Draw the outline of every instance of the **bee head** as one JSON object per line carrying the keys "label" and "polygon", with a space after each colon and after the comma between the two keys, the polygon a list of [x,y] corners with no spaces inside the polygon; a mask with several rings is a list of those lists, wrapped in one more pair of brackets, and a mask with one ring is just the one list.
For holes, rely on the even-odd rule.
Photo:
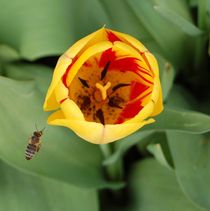
{"label": "bee head", "polygon": [[41,137],[43,133],[43,131],[36,131],[32,134],[37,137]]}

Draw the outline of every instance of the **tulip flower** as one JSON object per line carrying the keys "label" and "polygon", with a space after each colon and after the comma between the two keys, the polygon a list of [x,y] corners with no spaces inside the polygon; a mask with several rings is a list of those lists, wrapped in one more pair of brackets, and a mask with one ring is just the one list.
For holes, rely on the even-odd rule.
{"label": "tulip flower", "polygon": [[97,31],[85,37],[77,42],[64,53],[59,59],[56,66],[50,86],[48,90],[44,104],[44,111],[57,110],[48,117],[48,124],[68,127],[85,140],[95,144],[105,144],[125,137],[141,128],[145,125],[152,123],[155,121],[152,117],[160,113],[163,109],[162,94],[159,76],[158,64],[154,56],[137,40],[129,35],[104,28],[102,28]]}

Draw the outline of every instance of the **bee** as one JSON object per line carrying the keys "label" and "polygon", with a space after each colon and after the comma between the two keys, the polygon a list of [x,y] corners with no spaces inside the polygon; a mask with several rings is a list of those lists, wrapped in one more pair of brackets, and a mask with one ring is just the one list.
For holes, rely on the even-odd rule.
{"label": "bee", "polygon": [[25,156],[26,160],[31,160],[35,154],[36,153],[40,150],[41,144],[41,137],[43,134],[43,132],[45,128],[41,129],[43,130],[38,130],[36,126],[36,131],[34,131],[32,136],[30,138],[28,142],[28,144],[25,151]]}

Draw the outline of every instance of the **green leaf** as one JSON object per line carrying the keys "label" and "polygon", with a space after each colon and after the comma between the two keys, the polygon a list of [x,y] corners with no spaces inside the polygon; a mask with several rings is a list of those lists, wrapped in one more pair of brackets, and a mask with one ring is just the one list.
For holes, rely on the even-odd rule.
{"label": "green leaf", "polygon": [[[155,132],[174,131],[183,131],[188,133],[197,134],[201,134],[210,131],[210,116],[205,114],[193,111],[177,110],[166,108],[164,110],[159,116],[155,117],[156,121],[155,123],[146,126],[141,129],[135,133],[115,143],[115,151],[110,157],[105,160],[103,164],[106,165],[110,164],[117,161],[117,160],[121,158],[128,149],[138,143],[145,145],[146,142],[146,146],[147,145],[153,141],[149,142],[148,143],[147,139],[150,135]],[[142,142],[143,139],[146,139],[146,140]],[[154,139],[156,138],[154,134]],[[150,139],[151,141],[151,136]]]}
{"label": "green leaf", "polygon": [[162,6],[154,6],[155,10],[159,12],[163,18],[164,17],[167,20],[173,24],[177,25],[182,31],[190,35],[191,36],[199,36],[205,33],[198,28],[192,23],[181,16],[177,13],[170,9],[168,9]]}
{"label": "green leaf", "polygon": [[144,132],[135,133],[129,136],[114,143],[115,149],[113,154],[111,154],[111,156],[104,160],[103,165],[109,165],[118,161],[124,154],[127,150],[136,144],[143,139],[151,135],[152,132],[148,131],[144,131]]}
{"label": "green leaf", "polygon": [[175,169],[178,180],[184,191],[191,199],[201,206],[210,211],[210,202],[209,198],[210,188],[210,153],[209,155],[210,147],[210,136],[205,135],[186,134],[188,133],[167,132],[169,143],[170,148],[175,165]]}
{"label": "green leaf", "polygon": [[20,59],[20,56],[16,50],[6,45],[0,44],[0,61],[3,62],[7,62],[14,61]]}
{"label": "green leaf", "polygon": [[164,166],[170,169],[171,169],[171,167],[166,158],[164,154],[163,148],[162,147],[160,143],[155,143],[157,144],[152,144],[148,145],[147,149],[148,149],[149,152],[153,154],[157,161]]}
{"label": "green leaf", "polygon": [[196,134],[200,134],[205,133],[210,131],[210,116],[199,112],[183,110],[176,110],[165,108],[163,112],[158,116],[154,119],[157,121],[153,124],[148,125],[141,129],[140,131],[169,131],[167,130],[174,131],[183,131],[189,133]]}
{"label": "green leaf", "polygon": [[[181,86],[175,84],[171,90],[166,101],[166,106],[172,109],[178,110],[182,109],[189,110],[197,110],[198,108],[198,103],[195,99],[194,96]],[[200,105],[199,106],[200,108]]]}
{"label": "green leaf", "polygon": [[[141,41],[149,50],[153,51],[160,52],[160,48],[148,31],[144,26],[138,19],[132,9],[131,10],[127,1],[115,0],[116,1],[110,0],[100,0],[101,5],[102,4],[103,8],[107,15],[110,21],[110,26],[106,27],[110,27],[114,30],[117,30],[123,32],[123,33],[127,33],[135,37]],[[118,8],[117,12],[116,8]]]}
{"label": "green leaf", "polygon": [[22,0],[13,0],[12,2],[5,0],[1,0],[0,29],[1,27],[0,38],[0,42],[8,45],[17,50],[23,58],[33,60],[45,56],[55,55],[63,53],[66,49],[78,39],[95,30],[101,27],[108,22],[107,18],[100,4],[97,0],[93,0],[89,2],[81,0],[73,1],[75,0],[38,0],[34,1]]}
{"label": "green leaf", "polygon": [[27,210],[34,211],[53,211],[64,210],[85,211],[83,210],[91,211],[95,211],[99,210],[96,190],[86,190],[82,189],[60,182],[54,180],[41,178],[21,172],[15,169],[0,161],[0,169],[1,173],[0,182],[0,210],[15,211],[23,211]]}
{"label": "green leaf", "polygon": [[193,55],[190,50],[194,45],[193,38],[183,32],[180,28],[175,25],[172,26],[171,22],[162,17],[158,11],[153,7],[160,6],[164,6],[168,9],[172,10],[187,20],[191,21],[190,13],[184,1],[180,0],[175,1],[157,0],[141,0],[143,1],[135,0],[128,0],[128,4],[130,8],[131,8],[141,24],[146,28],[152,37],[158,44],[161,50],[161,54],[163,54],[165,58],[169,59],[174,65],[183,67],[183,65],[188,63],[191,59]]}
{"label": "green leaf", "polygon": [[132,197],[130,205],[127,210],[132,211],[137,211],[135,210],[144,211],[176,211],[180,210],[189,211],[199,211],[203,210],[199,208],[192,203],[186,197],[180,188],[173,171],[166,168],[153,159],[146,159],[141,162],[137,163],[134,167],[131,174],[130,181],[131,185],[130,186],[130,192],[132,193]]}
{"label": "green leaf", "polygon": [[209,38],[208,41],[208,55],[210,58],[210,32],[208,38]]}
{"label": "green leaf", "polygon": [[66,128],[51,126],[47,126],[42,139],[42,146],[39,152],[32,161],[25,160],[25,151],[29,138],[35,129],[35,122],[39,128],[43,128],[46,124],[46,121],[48,114],[42,111],[42,107],[44,99],[43,93],[52,75],[52,71],[48,68],[42,66],[30,65],[20,65],[16,64],[15,66],[6,66],[6,71],[8,76],[12,76],[18,79],[18,76],[23,79],[20,81],[14,80],[0,76],[0,88],[1,92],[0,103],[0,119],[1,123],[0,132],[0,157],[11,165],[19,169],[39,175],[52,178],[82,187],[96,188],[113,187],[119,187],[119,184],[107,182],[104,177],[101,164],[103,159],[101,152],[98,146],[94,145],[82,140],[71,131]]}
{"label": "green leaf", "polygon": [[176,73],[174,68],[170,62],[165,59],[161,56],[160,55],[156,55],[157,60],[158,60],[160,72],[161,84],[163,95],[163,99],[166,100],[170,92],[173,85],[174,80],[175,76]]}

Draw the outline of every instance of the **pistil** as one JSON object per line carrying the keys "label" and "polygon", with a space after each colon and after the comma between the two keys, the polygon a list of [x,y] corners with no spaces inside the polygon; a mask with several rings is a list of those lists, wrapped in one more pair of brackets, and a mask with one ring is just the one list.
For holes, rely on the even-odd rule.
{"label": "pistil", "polygon": [[98,88],[101,93],[102,98],[104,101],[107,97],[107,90],[111,87],[111,83],[109,82],[104,86],[99,83],[97,83],[95,84],[96,88]]}

